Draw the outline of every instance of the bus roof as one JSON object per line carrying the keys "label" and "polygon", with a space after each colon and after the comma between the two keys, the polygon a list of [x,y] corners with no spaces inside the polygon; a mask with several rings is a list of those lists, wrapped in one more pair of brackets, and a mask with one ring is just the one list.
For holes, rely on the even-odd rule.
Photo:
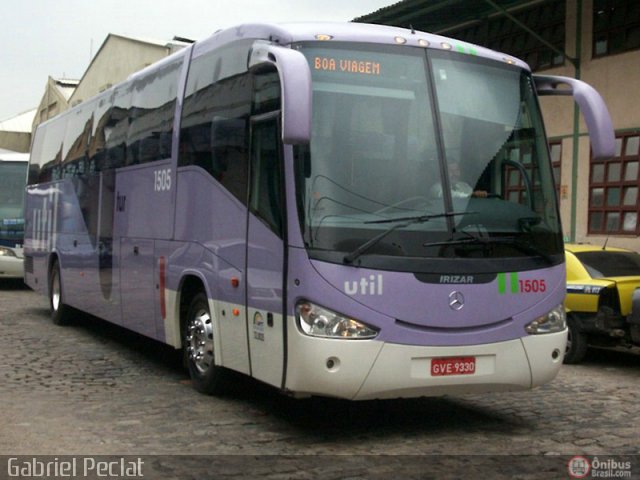
{"label": "bus roof", "polygon": [[[520,59],[476,45],[442,36],[414,30],[383,25],[343,22],[297,22],[280,24],[260,23],[243,24],[219,30],[209,37],[198,41],[130,75],[123,81],[98,94],[84,102],[96,101],[109,96],[122,84],[133,81],[150,73],[182,56],[188,57],[192,47],[191,59],[240,40],[263,40],[278,45],[287,46],[300,42],[315,42],[328,38],[327,43],[336,42],[351,42],[396,45],[403,45],[449,51],[490,59],[498,62],[512,64],[530,72],[529,66]],[[38,125],[38,129],[56,119],[70,114],[76,108],[72,108]]]}
{"label": "bus roof", "polygon": [[350,42],[373,43],[395,45],[405,45],[443,50],[450,50],[461,53],[490,59],[515,65],[530,71],[529,66],[523,61],[511,56],[476,45],[442,36],[419,31],[390,26],[358,23],[350,23],[316,22],[300,23],[266,24],[245,24],[219,31],[210,37],[195,43],[193,56],[196,57],[211,50],[240,39],[262,39],[284,46],[299,42],[315,41],[326,39],[328,43],[333,42]]}

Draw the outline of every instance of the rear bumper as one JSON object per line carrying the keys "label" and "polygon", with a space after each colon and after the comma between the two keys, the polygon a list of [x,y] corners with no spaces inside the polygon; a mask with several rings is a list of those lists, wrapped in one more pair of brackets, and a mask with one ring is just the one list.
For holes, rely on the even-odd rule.
{"label": "rear bumper", "polygon": [[[298,333],[291,340],[289,354],[286,388],[294,394],[330,396],[355,400],[431,396],[439,395],[526,390],[543,384],[555,378],[562,364],[567,335],[566,331],[558,333],[532,336],[492,344],[468,346],[432,347],[391,344],[374,341],[358,341],[330,340],[306,337]],[[445,357],[471,357],[476,359],[475,373],[468,375],[431,376],[431,359]]]}

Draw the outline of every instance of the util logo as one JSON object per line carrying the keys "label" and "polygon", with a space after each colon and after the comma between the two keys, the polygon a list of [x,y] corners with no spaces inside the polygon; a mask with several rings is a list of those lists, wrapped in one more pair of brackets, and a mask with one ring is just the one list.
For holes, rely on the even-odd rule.
{"label": "util logo", "polygon": [[58,203],[59,193],[58,189],[50,188],[41,198],[41,208],[34,208],[32,211],[32,227],[33,231],[32,246],[33,250],[50,251],[55,243],[55,238],[57,229],[56,225],[58,216]]}
{"label": "util logo", "polygon": [[364,277],[359,280],[349,281],[344,281],[344,290],[347,295],[383,295],[383,276],[379,274],[377,275],[369,275],[369,277]]}

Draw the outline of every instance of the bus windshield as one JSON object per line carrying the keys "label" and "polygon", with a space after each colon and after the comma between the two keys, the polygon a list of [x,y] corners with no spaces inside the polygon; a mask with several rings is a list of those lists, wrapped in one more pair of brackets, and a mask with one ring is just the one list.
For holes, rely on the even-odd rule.
{"label": "bus windshield", "polygon": [[28,162],[22,162],[0,161],[0,243],[12,247],[23,242],[24,228],[24,214],[23,212],[24,192]]}
{"label": "bus windshield", "polygon": [[298,148],[296,161],[298,205],[305,242],[312,258],[399,270],[415,270],[418,261],[456,258],[481,259],[479,268],[493,268],[489,260],[510,258],[524,269],[532,259],[544,259],[548,263],[562,263],[561,231],[554,183],[543,126],[530,74],[514,66],[459,53],[404,47],[373,50],[366,46],[304,44],[301,49],[310,64],[313,81],[313,128],[310,146]]}

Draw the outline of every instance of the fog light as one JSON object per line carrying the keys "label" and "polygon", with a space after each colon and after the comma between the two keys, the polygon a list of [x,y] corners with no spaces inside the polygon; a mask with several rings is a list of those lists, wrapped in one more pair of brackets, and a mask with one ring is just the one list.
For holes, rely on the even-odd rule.
{"label": "fog light", "polygon": [[333,372],[337,371],[340,367],[340,360],[335,357],[331,357],[327,359],[326,363],[326,367],[329,371]]}

